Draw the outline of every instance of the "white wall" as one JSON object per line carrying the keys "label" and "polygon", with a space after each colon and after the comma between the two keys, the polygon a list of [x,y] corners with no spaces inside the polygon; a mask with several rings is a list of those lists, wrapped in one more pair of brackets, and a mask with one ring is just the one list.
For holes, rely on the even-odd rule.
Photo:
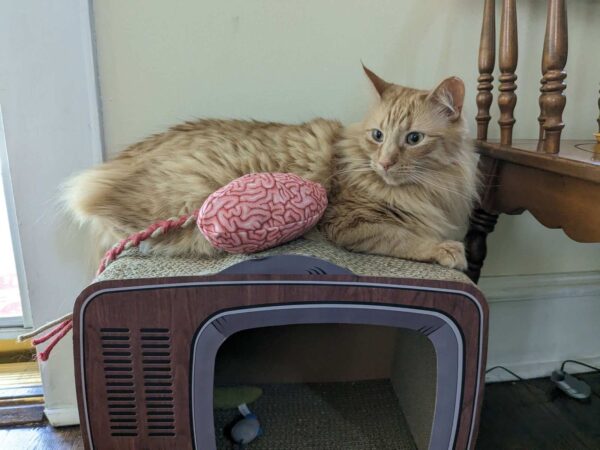
{"label": "white wall", "polygon": [[[448,75],[462,76],[467,85],[466,113],[470,124],[474,124],[478,45],[482,8],[480,0],[371,0],[306,0],[300,3],[271,0],[243,0],[217,1],[180,0],[175,4],[158,0],[104,0],[95,4],[99,66],[108,154],[114,154],[131,142],[181,121],[198,117],[234,117],[296,122],[318,116],[337,118],[349,123],[360,118],[371,101],[369,88],[360,67],[361,59],[382,76],[394,82],[427,89]],[[600,245],[583,245],[572,242],[559,230],[546,230],[527,214],[520,217],[502,217],[490,241],[490,254],[484,269],[485,276],[561,272],[600,269]],[[590,139],[596,125],[599,59],[595,57],[600,36],[600,7],[594,0],[568,2],[571,39],[565,137]],[[515,137],[532,138],[537,136],[537,101],[545,17],[545,0],[519,3],[519,29],[521,41]]]}
{"label": "white wall", "polygon": [[[10,0],[0,0],[0,53],[2,60],[0,67],[0,104],[2,108],[7,149],[26,278],[26,287],[30,300],[34,326],[38,326],[70,311],[77,295],[89,281],[89,273],[82,261],[86,240],[64,224],[60,219],[56,202],[59,184],[71,174],[101,160],[100,134],[88,4],[78,0],[17,2]],[[53,424],[72,423],[78,420],[76,412],[71,335],[56,347],[49,362],[41,364],[47,414]]]}

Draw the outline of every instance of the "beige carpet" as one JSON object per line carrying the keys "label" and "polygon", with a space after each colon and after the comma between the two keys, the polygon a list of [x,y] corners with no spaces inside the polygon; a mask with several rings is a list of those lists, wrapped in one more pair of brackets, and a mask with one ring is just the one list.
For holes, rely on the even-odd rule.
{"label": "beige carpet", "polygon": [[[389,380],[346,382],[345,383],[291,384],[278,384],[262,385],[264,393],[260,399],[250,406],[261,422],[264,434],[255,441],[248,445],[247,450],[412,450],[416,448]],[[217,449],[222,450],[234,448],[226,437],[226,426],[233,422],[239,414],[233,410],[222,411],[216,410],[215,415],[217,442]]]}

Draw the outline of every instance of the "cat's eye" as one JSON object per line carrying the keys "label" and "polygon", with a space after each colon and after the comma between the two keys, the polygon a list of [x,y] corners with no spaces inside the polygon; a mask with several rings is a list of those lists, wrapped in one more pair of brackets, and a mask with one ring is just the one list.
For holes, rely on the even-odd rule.
{"label": "cat's eye", "polygon": [[406,135],[406,143],[410,145],[415,145],[421,142],[424,138],[425,137],[423,133],[419,132],[411,132]]}
{"label": "cat's eye", "polygon": [[381,143],[383,140],[384,135],[382,131],[378,129],[375,129],[371,130],[371,135],[372,139],[376,142]]}

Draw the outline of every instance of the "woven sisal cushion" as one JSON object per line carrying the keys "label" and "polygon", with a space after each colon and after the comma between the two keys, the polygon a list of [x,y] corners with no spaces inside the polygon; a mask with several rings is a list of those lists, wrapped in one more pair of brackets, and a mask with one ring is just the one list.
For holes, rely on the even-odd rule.
{"label": "woven sisal cushion", "polygon": [[310,256],[326,260],[334,264],[345,267],[357,275],[455,281],[471,283],[469,278],[461,272],[432,264],[415,262],[396,258],[349,252],[323,240],[298,239],[287,244],[258,253],[250,254],[224,254],[209,258],[173,257],[145,255],[138,250],[132,249],[125,252],[115,261],[109,265],[96,281],[115,279],[148,278],[215,274],[230,266],[243,261],[272,255],[293,254]]}

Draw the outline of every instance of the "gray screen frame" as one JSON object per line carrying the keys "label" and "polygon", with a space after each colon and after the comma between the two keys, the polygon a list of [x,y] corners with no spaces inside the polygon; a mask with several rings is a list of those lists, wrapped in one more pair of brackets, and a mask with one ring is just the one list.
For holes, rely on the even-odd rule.
{"label": "gray screen frame", "polygon": [[306,303],[296,304],[292,301],[282,305],[241,308],[220,312],[210,318],[201,326],[194,339],[192,354],[191,396],[191,414],[195,448],[205,450],[216,450],[213,409],[214,367],[218,351],[225,340],[239,331],[264,327],[306,324],[347,324],[387,326],[418,331],[427,330],[426,335],[435,349],[437,367],[435,408],[429,449],[453,448],[459,419],[462,390],[464,347],[463,337],[453,320],[440,312],[416,308],[367,304],[332,302]]}

